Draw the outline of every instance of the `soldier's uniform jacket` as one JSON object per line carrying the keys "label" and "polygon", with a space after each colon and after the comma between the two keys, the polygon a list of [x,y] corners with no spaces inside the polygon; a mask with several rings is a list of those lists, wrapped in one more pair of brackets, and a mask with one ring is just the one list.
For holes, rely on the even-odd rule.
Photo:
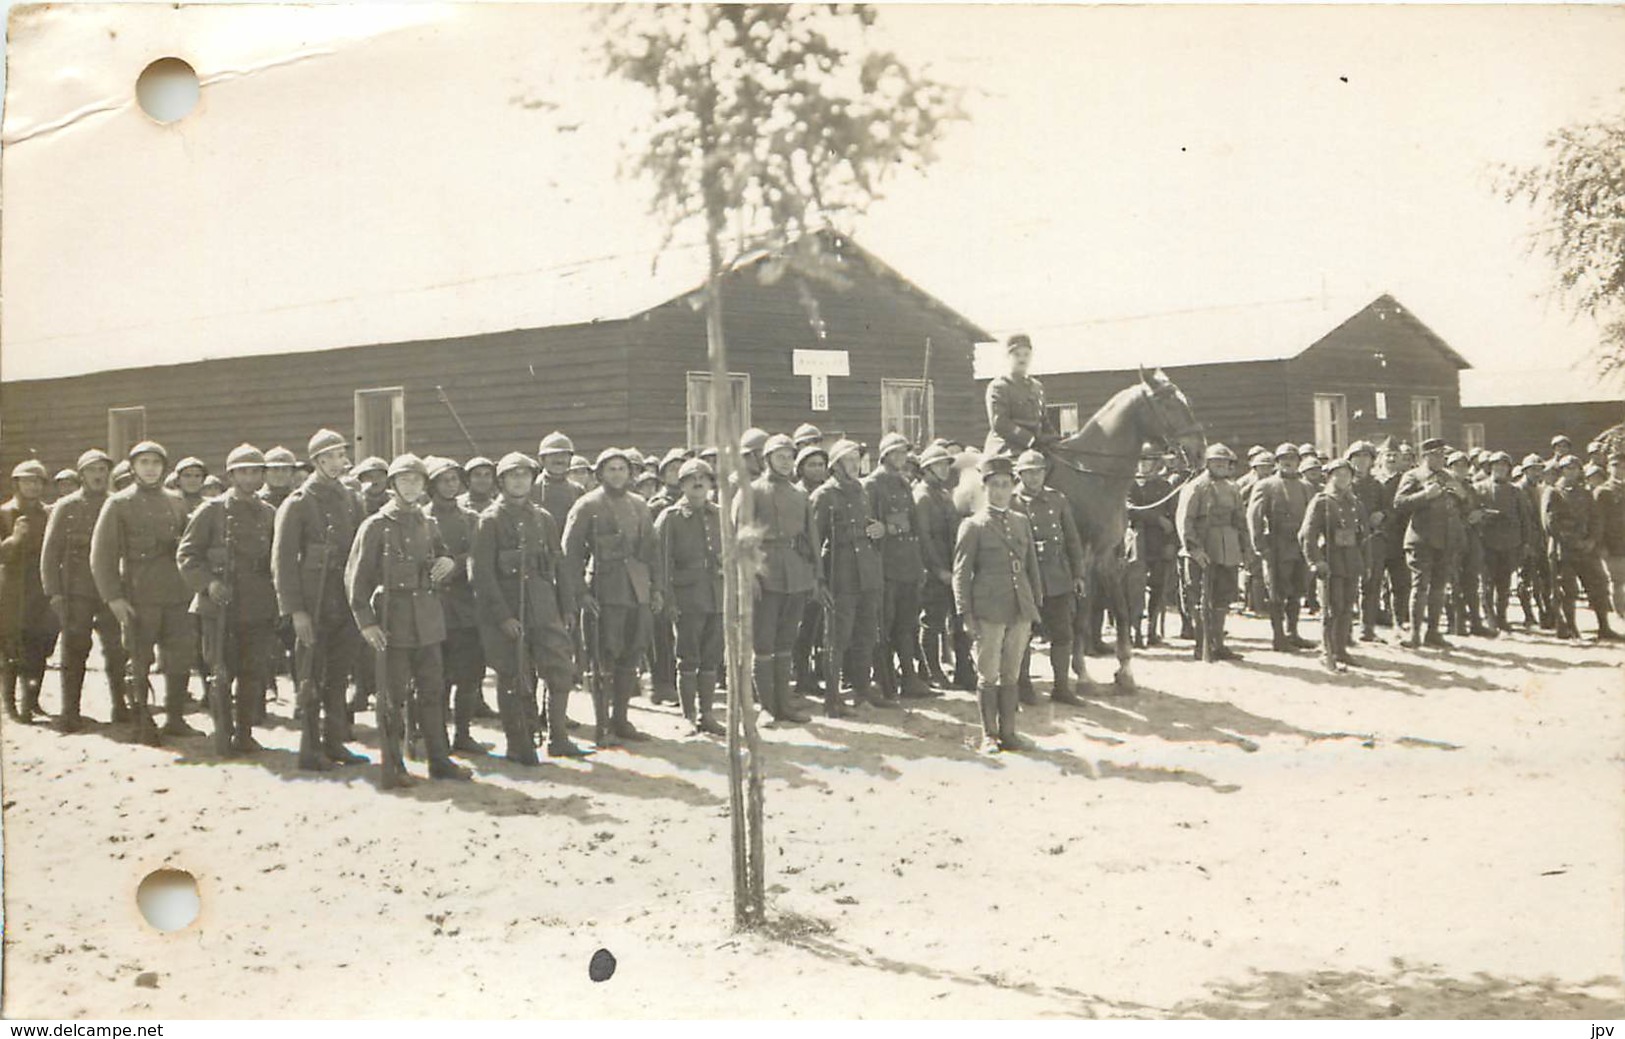
{"label": "soldier's uniform jacket", "polygon": [[661,513],[655,524],[662,546],[662,555],[666,568],[666,584],[674,598],[673,605],[678,613],[712,614],[721,612],[723,599],[722,549],[720,508],[709,500],[694,508],[685,498],[671,505]]}
{"label": "soldier's uniform jacket", "polygon": [[1449,492],[1429,501],[1421,497],[1433,483],[1448,488],[1451,477],[1446,471],[1430,472],[1424,464],[1411,469],[1401,476],[1395,492],[1394,506],[1407,514],[1408,520],[1404,541],[1406,547],[1422,545],[1446,551],[1454,546],[1456,536],[1455,525],[1460,522],[1458,508]]}
{"label": "soldier's uniform jacket", "polygon": [[1409,511],[1396,501],[1397,490],[1404,473],[1400,472],[1389,475],[1382,480],[1383,495],[1382,499],[1384,518],[1382,529],[1386,554],[1392,558],[1402,558],[1405,537],[1409,523]]}
{"label": "soldier's uniform jacket", "polygon": [[1543,510],[1543,502],[1545,486],[1541,481],[1524,476],[1513,482],[1513,486],[1519,490],[1523,497],[1528,513],[1533,525],[1533,537],[1540,552],[1544,553],[1546,538]]}
{"label": "soldier's uniform jacket", "polygon": [[[532,502],[539,505],[548,511],[562,528],[567,523],[571,510],[584,493],[580,487],[567,479],[553,480],[544,472],[533,485],[531,495]],[[650,503],[651,515],[659,515],[652,511],[654,506]]]}
{"label": "soldier's uniform jacket", "polygon": [[986,408],[990,430],[984,446],[984,455],[998,454],[1015,455],[1033,446],[1036,439],[1045,428],[1044,389],[1039,379],[1005,373],[992,379],[986,392]]}
{"label": "soldier's uniform jacket", "polygon": [[1153,509],[1140,508],[1128,510],[1128,519],[1135,536],[1137,558],[1147,562],[1171,558],[1176,540],[1173,536],[1175,503],[1171,496],[1174,487],[1162,475],[1143,478],[1137,476],[1126,492],[1129,505],[1143,507],[1161,501],[1162,505]]}
{"label": "soldier's uniform jacket", "polygon": [[1364,508],[1352,492],[1340,495],[1324,489],[1314,497],[1309,504],[1298,534],[1301,551],[1310,564],[1326,564],[1330,575],[1361,579],[1369,566],[1368,543],[1369,528]]}
{"label": "soldier's uniform jacket", "polygon": [[652,515],[658,524],[659,517],[668,509],[683,499],[680,488],[663,484],[660,489],[647,500]]}
{"label": "soldier's uniform jacket", "polygon": [[[29,631],[50,631],[55,629],[55,616],[49,608],[49,601],[43,589],[41,555],[50,511],[38,500],[26,505],[17,497],[0,505],[0,606],[4,611],[9,626],[19,622]],[[27,516],[26,532],[19,529],[18,520]],[[0,634],[9,639],[11,631]]]}
{"label": "soldier's uniform jacket", "polygon": [[1009,624],[1024,620],[1035,623],[1040,617],[1038,606],[1043,594],[1031,525],[1027,517],[1012,509],[997,509],[988,505],[965,520],[957,536],[953,568],[955,601],[960,614],[984,623]]}
{"label": "soldier's uniform jacket", "polygon": [[[289,495],[277,512],[276,531],[273,546],[273,576],[282,615],[312,611],[325,593],[343,595],[343,573],[362,514],[359,498],[342,484],[313,474]],[[320,587],[324,560],[328,574],[327,588]]]}
{"label": "soldier's uniform jacket", "polygon": [[1084,573],[1083,547],[1067,499],[1056,489],[1045,487],[1032,494],[1019,490],[1012,501],[1012,509],[1026,516],[1030,522],[1043,597],[1072,594],[1074,581]]}
{"label": "soldier's uniform jacket", "polygon": [[267,504],[274,510],[280,507],[294,489],[291,483],[287,486],[278,488],[267,483],[261,487],[255,496]]}
{"label": "soldier's uniform jacket", "polygon": [[[457,500],[460,505],[477,516],[498,499],[499,495],[489,494],[476,494],[471,491],[465,491],[458,495]],[[562,518],[554,517],[559,519],[562,524]]]}
{"label": "soldier's uniform jacket", "polygon": [[512,501],[503,496],[478,515],[472,537],[469,566],[480,624],[498,626],[511,618],[517,621],[522,567],[526,592],[526,626],[533,629],[563,624],[566,617],[573,617],[577,610],[576,586],[571,579],[571,571],[565,560],[559,523],[549,512],[527,500]]}
{"label": "soldier's uniform jacket", "polygon": [[[276,511],[256,496],[242,494],[234,487],[221,496],[207,501],[190,517],[177,549],[176,558],[181,573],[195,594],[193,610],[205,618],[213,618],[221,609],[206,592],[212,579],[226,580],[231,592],[230,615],[243,624],[275,622],[279,613],[271,571],[271,555]],[[228,524],[229,531],[231,575],[228,581]]]}
{"label": "soldier's uniform jacket", "polygon": [[1215,479],[1209,472],[1205,471],[1182,485],[1176,513],[1176,526],[1179,532],[1182,556],[1190,557],[1198,549],[1206,552],[1212,565],[1237,567],[1242,561],[1242,534],[1244,519],[1239,493],[1228,479]]}
{"label": "soldier's uniform jacket", "polygon": [[[438,644],[446,638],[446,624],[443,610],[429,574],[436,559],[447,554],[436,523],[419,508],[391,497],[382,508],[361,523],[344,570],[344,583],[350,606],[359,629],[379,625],[387,634],[389,648],[418,648]],[[380,615],[387,594],[387,616]]]}
{"label": "soldier's uniform jacket", "polygon": [[90,567],[90,546],[95,523],[107,499],[107,492],[92,495],[82,488],[59,499],[51,510],[44,534],[41,558],[43,593],[48,599],[58,595],[91,599],[100,599]]}
{"label": "soldier's uniform jacket", "polygon": [[470,552],[477,515],[464,507],[457,500],[434,497],[423,509],[436,522],[445,551],[456,565],[451,575],[438,589],[447,627],[453,629],[476,627],[478,622],[469,565]]}
{"label": "soldier's uniform jacket", "polygon": [[1530,526],[1532,521],[1525,496],[1520,489],[1509,482],[1496,481],[1492,479],[1478,486],[1480,505],[1486,510],[1479,529],[1484,547],[1501,551],[1517,551],[1523,549],[1534,538]]}
{"label": "soldier's uniform jacket", "polygon": [[110,602],[123,598],[136,606],[161,606],[186,604],[193,594],[180,574],[174,556],[187,519],[186,506],[179,495],[159,487],[145,487],[138,482],[110,495],[99,515],[91,536],[91,568],[100,598]]}
{"label": "soldier's uniform jacket", "polygon": [[[747,486],[753,510],[753,523],[761,529],[761,544],[764,556],[759,580],[762,591],[794,595],[813,591],[818,580],[814,562],[812,509],[807,496],[790,481],[770,472],[758,477]],[[735,505],[743,502],[743,493]]]}
{"label": "soldier's uniform jacket", "polygon": [[927,478],[923,478],[914,488],[915,524],[918,533],[922,562],[930,576],[952,571],[955,540],[962,519],[954,502],[951,490],[945,484],[937,484]]}
{"label": "soldier's uniform jacket", "polygon": [[882,467],[872,472],[863,482],[870,502],[871,516],[885,525],[886,531],[879,543],[884,577],[886,581],[917,584],[923,576],[924,570],[918,535],[915,526],[914,505],[912,488],[901,474]]}
{"label": "soldier's uniform jacket", "polygon": [[1366,521],[1368,534],[1373,539],[1381,539],[1385,533],[1387,505],[1384,485],[1374,476],[1368,473],[1364,475],[1354,474],[1350,489],[1352,494],[1362,507]]}
{"label": "soldier's uniform jacket", "polygon": [[360,499],[364,515],[369,516],[377,513],[390,499],[386,481],[376,488],[364,484],[359,492]]}
{"label": "soldier's uniform jacket", "polygon": [[[569,579],[579,588],[587,581],[600,604],[629,606],[650,603],[662,571],[659,548],[648,506],[643,498],[630,489],[614,495],[602,485],[582,495],[569,512],[563,535],[564,551],[569,567]],[[591,574],[586,570],[590,558]]]}
{"label": "soldier's uniform jacket", "polygon": [[1309,501],[1314,493],[1301,476],[1288,477],[1281,472],[1257,481],[1246,511],[1248,532],[1253,550],[1261,556],[1271,559],[1289,559],[1301,555],[1298,536]]}
{"label": "soldier's uniform jacket", "polygon": [[202,492],[192,493],[183,492],[179,492],[186,509],[187,516],[189,517],[197,511],[203,504],[207,500]]}
{"label": "soldier's uniform jacket", "polygon": [[[1612,557],[1625,555],[1625,484],[1610,478],[1595,489],[1594,496],[1600,533],[1599,542],[1603,553]],[[1617,608],[1625,604],[1615,604]]]}
{"label": "soldier's uniform jacket", "polygon": [[1596,550],[1596,537],[1598,533],[1593,495],[1582,484],[1571,488],[1554,485],[1546,489],[1542,512],[1550,539],[1549,554],[1554,562],[1574,561],[1593,554]]}
{"label": "soldier's uniform jacket", "polygon": [[813,492],[811,501],[814,529],[813,541],[818,546],[825,571],[829,575],[831,595],[845,595],[879,592],[884,579],[880,554],[866,534],[866,528],[870,520],[868,495],[861,481],[833,474]]}

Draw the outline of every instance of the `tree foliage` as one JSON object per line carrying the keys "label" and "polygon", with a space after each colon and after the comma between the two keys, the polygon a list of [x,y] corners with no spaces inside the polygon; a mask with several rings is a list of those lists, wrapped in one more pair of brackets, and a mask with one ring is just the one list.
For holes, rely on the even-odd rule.
{"label": "tree foliage", "polygon": [[1599,320],[1604,332],[1594,354],[1604,372],[1625,371],[1625,108],[1611,118],[1563,127],[1547,140],[1542,163],[1507,169],[1502,188],[1508,201],[1525,201],[1546,218],[1536,234],[1536,243],[1554,266],[1558,294],[1573,311]]}
{"label": "tree foliage", "polygon": [[962,115],[958,90],[911,69],[893,52],[872,46],[873,9],[859,5],[659,4],[612,8],[605,16],[603,38],[609,69],[652,93],[651,115],[632,149],[631,166],[654,182],[654,209],[673,230],[691,218],[721,217],[742,246],[776,246],[862,211],[895,173],[928,165],[945,126]]}

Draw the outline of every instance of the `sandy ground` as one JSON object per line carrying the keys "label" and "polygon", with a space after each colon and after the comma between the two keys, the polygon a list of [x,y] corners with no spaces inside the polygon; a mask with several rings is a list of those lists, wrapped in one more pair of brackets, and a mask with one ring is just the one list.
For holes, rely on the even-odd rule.
{"label": "sandy ground", "polygon": [[[897,715],[765,731],[773,934],[731,935],[725,757],[718,743],[685,737],[675,712],[637,700],[635,720],[661,740],[529,772],[478,758],[478,781],[380,794],[372,766],[311,778],[293,770],[297,733],[285,719],[260,735],[272,749],[251,762],[216,763],[199,737],[160,750],[131,745],[103,725],[74,738],[12,724],[3,729],[7,1017],[412,1016],[1076,1016],[1621,1017],[1625,937],[1625,651],[1518,635],[1442,656],[1360,646],[1370,667],[1350,677],[1324,675],[1311,657],[1264,651],[1260,621],[1237,620],[1242,665],[1199,666],[1172,648],[1139,656],[1137,695],[1093,694],[1088,708],[1029,707],[1020,721],[1039,751],[988,759],[971,752],[975,703],[960,692]],[[198,876],[204,913],[189,929],[162,935],[141,922],[132,894],[143,874],[167,864]],[[612,980],[592,983],[587,963],[603,947],[618,959]],[[106,693],[93,674],[88,713],[105,718]]]}

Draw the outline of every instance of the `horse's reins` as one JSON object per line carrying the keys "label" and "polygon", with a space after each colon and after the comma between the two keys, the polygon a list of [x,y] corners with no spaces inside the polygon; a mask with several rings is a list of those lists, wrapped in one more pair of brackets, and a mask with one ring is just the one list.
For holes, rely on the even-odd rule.
{"label": "horse's reins", "polygon": [[[1052,456],[1077,472],[1107,478],[1130,477],[1136,474],[1133,468],[1123,472],[1103,472],[1088,468],[1068,458],[1068,454],[1086,455],[1114,459],[1122,459],[1130,457],[1120,453],[1067,447]],[[1151,413],[1164,428],[1164,444],[1175,444],[1184,436],[1203,432],[1199,425],[1176,431],[1169,431],[1160,414],[1154,406]],[[1143,505],[1128,503],[1126,507],[1131,511],[1147,511],[1159,508],[1178,495],[1182,485],[1175,487],[1166,495],[1157,501]],[[1154,399],[1156,392],[1147,388],[1147,396]]]}

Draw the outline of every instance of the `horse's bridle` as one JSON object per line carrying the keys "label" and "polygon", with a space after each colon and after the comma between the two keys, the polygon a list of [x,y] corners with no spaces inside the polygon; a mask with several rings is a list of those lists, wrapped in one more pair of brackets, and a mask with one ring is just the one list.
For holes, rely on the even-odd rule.
{"label": "horse's bridle", "polygon": [[[1079,472],[1111,478],[1132,476],[1136,471],[1138,455],[1125,455],[1120,453],[1067,448],[1051,456]],[[1180,392],[1172,382],[1165,382],[1156,387],[1142,384],[1143,395],[1148,400],[1152,417],[1159,428],[1158,432],[1166,445],[1177,447],[1184,454],[1180,441],[1185,437],[1203,433],[1200,423],[1174,430],[1158,405],[1159,399]],[[1110,459],[1133,459],[1136,465],[1124,471],[1112,472],[1088,468],[1067,455],[1088,455]]]}

